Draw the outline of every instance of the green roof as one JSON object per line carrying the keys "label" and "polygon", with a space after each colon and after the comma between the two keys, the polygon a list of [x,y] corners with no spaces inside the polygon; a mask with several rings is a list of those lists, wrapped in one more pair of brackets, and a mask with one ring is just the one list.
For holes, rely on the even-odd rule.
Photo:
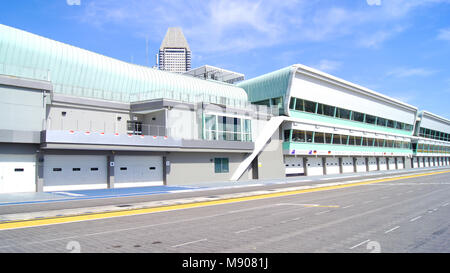
{"label": "green roof", "polygon": [[291,77],[295,70],[295,67],[291,66],[256,77],[239,83],[236,85],[240,87],[246,91],[248,95],[249,101],[255,102],[272,98],[285,97],[288,90]]}
{"label": "green roof", "polygon": [[54,86],[54,92],[71,95],[92,97],[102,99],[115,100],[128,102],[138,98],[142,99],[163,98],[175,99],[183,97],[192,101],[194,97],[201,98],[207,102],[216,102],[220,98],[228,103],[239,104],[247,102],[247,94],[243,89],[226,83],[204,80],[185,75],[176,74],[125,62],[73,46],[56,41],[24,31],[0,24],[0,74],[14,75],[20,77],[29,77],[47,80],[47,71],[49,71],[49,79]]}

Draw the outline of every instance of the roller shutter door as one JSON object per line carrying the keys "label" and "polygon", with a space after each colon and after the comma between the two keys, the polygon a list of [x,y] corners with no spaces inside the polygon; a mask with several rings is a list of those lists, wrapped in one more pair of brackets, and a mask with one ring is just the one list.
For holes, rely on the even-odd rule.
{"label": "roller shutter door", "polygon": [[374,157],[369,157],[368,161],[368,165],[369,171],[374,171],[378,170],[377,161],[378,160]]}
{"label": "roller shutter door", "polygon": [[359,157],[357,158],[356,159],[356,171],[359,172],[366,172],[365,158],[363,157]]}
{"label": "roller shutter door", "polygon": [[163,161],[161,156],[130,156],[120,155],[115,157],[115,163],[114,172],[115,180],[114,184],[116,188],[126,187],[154,186],[163,185]]}
{"label": "roller shutter door", "polygon": [[285,169],[286,175],[301,174],[305,173],[304,172],[303,159],[303,157],[285,156]]}
{"label": "roller shutter door", "polygon": [[353,158],[349,157],[346,157],[342,158],[342,169],[343,173],[350,173],[354,172]]}
{"label": "roller shutter door", "polygon": [[94,155],[44,155],[44,191],[78,190],[85,189],[102,189],[107,188],[107,161],[106,156]]}
{"label": "roller shutter door", "polygon": [[388,158],[389,170],[395,170],[396,168],[395,162],[395,158],[394,157],[390,157]]}
{"label": "roller shutter door", "polygon": [[379,160],[379,164],[380,170],[387,170],[387,158],[383,157],[380,157]]}
{"label": "roller shutter door", "polygon": [[339,158],[326,157],[326,173],[329,174],[338,174],[340,173]]}
{"label": "roller shutter door", "polygon": [[0,193],[28,192],[36,192],[36,185],[35,181],[36,173],[35,161],[36,157],[35,155],[22,155],[0,154]]}
{"label": "roller shutter door", "polygon": [[319,175],[323,175],[323,169],[322,162],[322,158],[318,157],[308,157],[307,160],[306,169],[307,167],[307,175],[310,176]]}

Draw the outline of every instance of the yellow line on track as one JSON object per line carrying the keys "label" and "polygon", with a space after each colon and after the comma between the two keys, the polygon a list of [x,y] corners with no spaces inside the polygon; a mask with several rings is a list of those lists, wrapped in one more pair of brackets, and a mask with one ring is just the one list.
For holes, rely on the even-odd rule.
{"label": "yellow line on track", "polygon": [[47,218],[23,220],[0,223],[0,230],[34,227],[48,225],[59,224],[83,221],[104,219],[114,217],[128,216],[145,214],[192,208],[224,204],[270,198],[287,196],[305,193],[339,189],[356,186],[406,179],[419,177],[446,173],[450,173],[450,171],[443,171],[410,175],[402,176],[391,178],[377,179],[368,181],[351,183],[347,184],[330,186],[326,186],[314,188],[281,192],[256,195],[252,196],[231,198],[211,201],[204,201],[200,202],[166,206],[125,210],[78,215]]}

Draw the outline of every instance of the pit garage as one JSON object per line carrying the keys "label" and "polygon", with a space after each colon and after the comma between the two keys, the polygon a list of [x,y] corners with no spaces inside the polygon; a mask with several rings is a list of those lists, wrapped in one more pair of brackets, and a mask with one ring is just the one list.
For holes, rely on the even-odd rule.
{"label": "pit garage", "polygon": [[36,181],[35,183],[36,171],[35,164],[36,156],[34,155],[12,154],[0,154],[0,193],[30,192],[36,192]]}
{"label": "pit garage", "polygon": [[310,176],[319,175],[323,175],[323,169],[322,162],[322,158],[318,157],[307,157],[306,161],[307,175]]}
{"label": "pit garage", "polygon": [[378,170],[377,161],[378,160],[374,157],[369,157],[368,160],[368,170],[370,171],[374,171]]}
{"label": "pit garage", "polygon": [[50,191],[75,190],[94,189],[102,189],[107,188],[107,160],[106,156],[98,155],[44,155],[44,184],[43,191]]}
{"label": "pit garage", "polygon": [[393,157],[389,157],[388,160],[388,169],[391,170],[395,170],[396,168],[395,158]]}
{"label": "pit garage", "polygon": [[380,157],[379,160],[379,169],[382,170],[387,170],[387,158],[385,157]]}
{"label": "pit garage", "polygon": [[285,163],[285,171],[286,175],[299,175],[304,174],[303,157],[287,156],[284,157]]}
{"label": "pit garage", "polygon": [[354,172],[353,158],[349,157],[343,157],[342,160],[342,172],[345,173],[350,173]]}
{"label": "pit garage", "polygon": [[364,157],[357,157],[355,161],[356,163],[356,172],[366,172],[366,168],[365,159]]}
{"label": "pit garage", "polygon": [[339,158],[331,157],[327,157],[325,161],[326,174],[338,174],[340,173]]}
{"label": "pit garage", "polygon": [[114,175],[115,179],[114,184],[115,188],[147,186],[154,186],[163,185],[163,160],[161,156],[140,156],[116,155],[114,161]]}

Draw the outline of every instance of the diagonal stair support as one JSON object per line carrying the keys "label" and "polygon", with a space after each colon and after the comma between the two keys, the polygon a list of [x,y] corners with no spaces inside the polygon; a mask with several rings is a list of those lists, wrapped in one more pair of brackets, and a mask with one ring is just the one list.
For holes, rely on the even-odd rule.
{"label": "diagonal stair support", "polygon": [[243,174],[257,155],[263,150],[266,145],[268,141],[286,118],[285,116],[277,116],[271,118],[264,127],[261,133],[256,140],[253,152],[245,159],[240,164],[233,174],[230,180],[233,181],[237,181]]}

